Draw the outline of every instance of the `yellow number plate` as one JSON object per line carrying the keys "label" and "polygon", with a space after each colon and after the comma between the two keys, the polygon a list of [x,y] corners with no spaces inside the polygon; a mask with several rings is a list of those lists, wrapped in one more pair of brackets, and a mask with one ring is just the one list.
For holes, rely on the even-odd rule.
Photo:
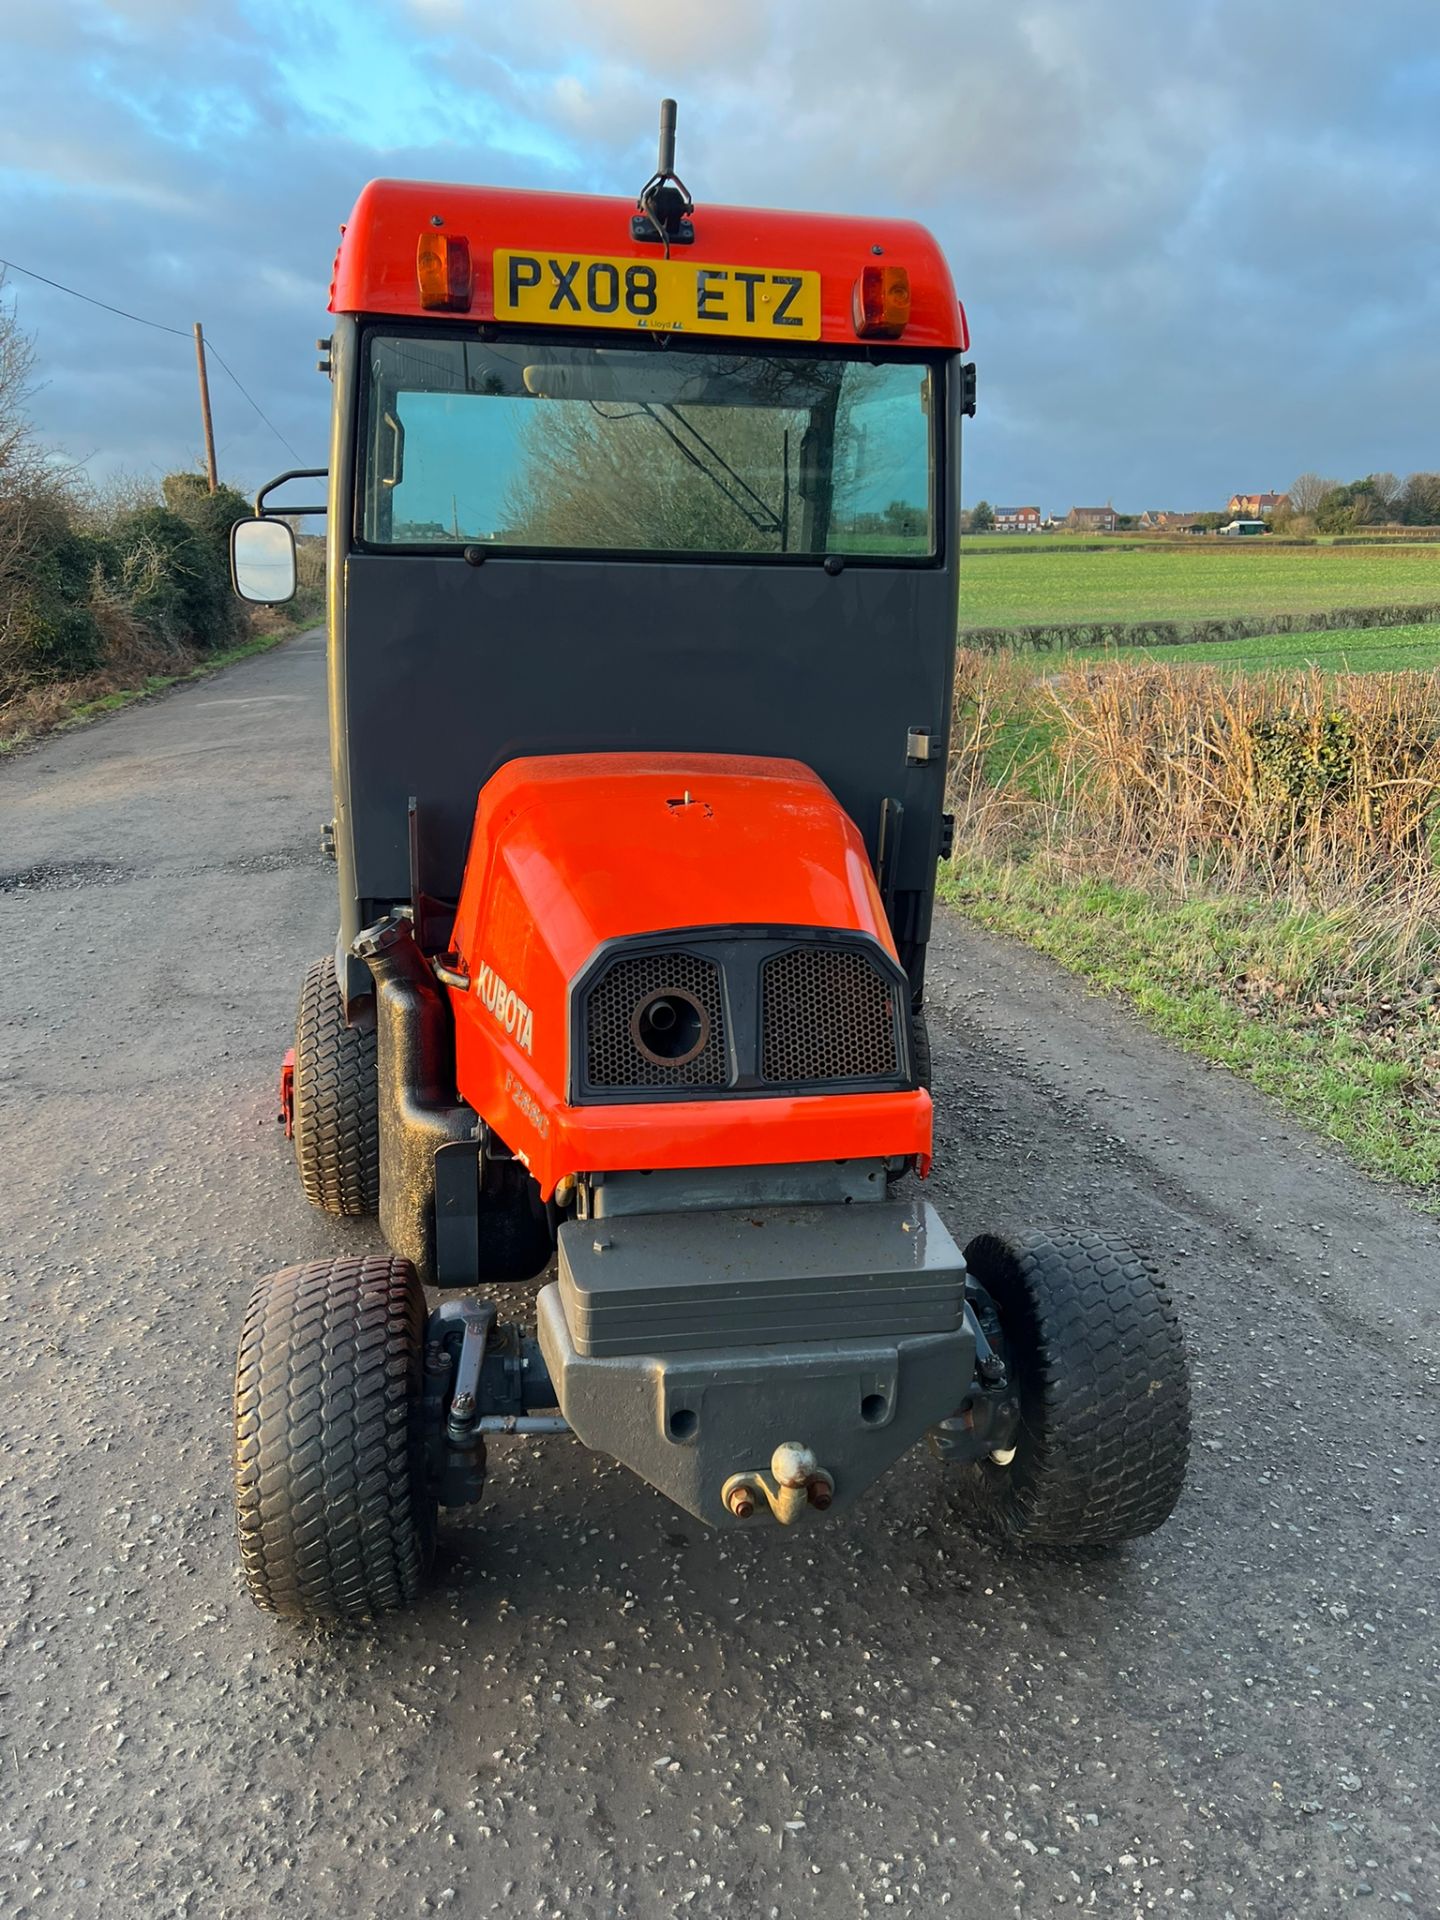
{"label": "yellow number plate", "polygon": [[647,260],[496,250],[493,257],[495,317],[526,323],[759,336],[780,340],[818,340],[821,330],[820,273],[706,264],[679,258]]}

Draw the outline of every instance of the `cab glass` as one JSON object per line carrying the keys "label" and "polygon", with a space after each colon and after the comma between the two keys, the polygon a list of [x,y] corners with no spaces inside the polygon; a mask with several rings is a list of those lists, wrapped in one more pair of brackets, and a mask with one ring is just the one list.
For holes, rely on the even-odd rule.
{"label": "cab glass", "polygon": [[422,548],[481,545],[500,550],[797,557],[834,555],[900,563],[929,560],[936,554],[935,465],[939,369],[923,360],[875,354],[774,353],[677,341],[611,348],[542,337],[524,344],[428,335],[371,333],[366,338],[360,534],[367,546]]}

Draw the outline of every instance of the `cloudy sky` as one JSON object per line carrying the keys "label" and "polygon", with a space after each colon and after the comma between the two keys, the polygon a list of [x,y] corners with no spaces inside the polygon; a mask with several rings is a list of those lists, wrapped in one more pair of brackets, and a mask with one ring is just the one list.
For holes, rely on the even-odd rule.
{"label": "cloudy sky", "polygon": [[[967,455],[966,495],[1064,510],[1075,501],[1200,509],[1313,468],[1342,476],[1440,466],[1440,0],[885,0],[224,0],[0,0],[0,256],[148,318],[185,328],[198,317],[285,443],[217,369],[213,387],[222,469],[247,488],[285,465],[324,463],[328,386],[312,369],[336,234],[360,184],[378,173],[633,194],[652,166],[658,96],[680,99],[679,168],[702,207],[706,199],[919,216],[947,248],[971,322],[982,404]],[[35,422],[48,444],[93,472],[156,475],[199,457],[190,342],[119,319],[11,272],[7,287],[38,347]]]}

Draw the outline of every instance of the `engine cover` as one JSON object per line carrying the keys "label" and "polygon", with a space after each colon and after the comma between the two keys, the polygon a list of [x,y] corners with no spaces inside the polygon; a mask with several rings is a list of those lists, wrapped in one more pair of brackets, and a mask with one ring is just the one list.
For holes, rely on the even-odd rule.
{"label": "engine cover", "polygon": [[[451,987],[459,1091],[527,1165],[547,1198],[564,1175],[634,1169],[791,1163],[907,1156],[929,1164],[931,1104],[909,1069],[907,988],[860,834],[823,782],[798,762],[706,755],[591,755],[514,759],[481,790],[454,929],[452,970],[470,984]],[[828,1072],[827,1025],[850,1035],[850,1052],[876,1070],[857,1077]],[[666,1003],[668,974],[652,962],[668,946],[689,956]],[[588,1046],[585,1019],[608,1020],[603,1057]],[[726,940],[754,961],[731,966],[713,957]],[[763,992],[777,1010],[764,1044],[757,1006]],[[610,1065],[616,1047],[631,1050],[622,1072]]]}

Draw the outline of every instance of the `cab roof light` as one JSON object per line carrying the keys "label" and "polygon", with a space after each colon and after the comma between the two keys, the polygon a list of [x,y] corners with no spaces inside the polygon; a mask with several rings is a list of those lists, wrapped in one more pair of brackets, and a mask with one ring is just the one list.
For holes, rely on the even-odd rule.
{"label": "cab roof light", "polygon": [[911,310],[911,294],[908,270],[900,266],[875,264],[863,267],[855,282],[853,304],[855,331],[859,336],[897,338],[909,322]]}
{"label": "cab roof light", "polygon": [[417,246],[416,267],[421,307],[428,309],[463,311],[470,309],[472,295],[472,278],[469,243],[465,237],[428,229],[421,232]]}

